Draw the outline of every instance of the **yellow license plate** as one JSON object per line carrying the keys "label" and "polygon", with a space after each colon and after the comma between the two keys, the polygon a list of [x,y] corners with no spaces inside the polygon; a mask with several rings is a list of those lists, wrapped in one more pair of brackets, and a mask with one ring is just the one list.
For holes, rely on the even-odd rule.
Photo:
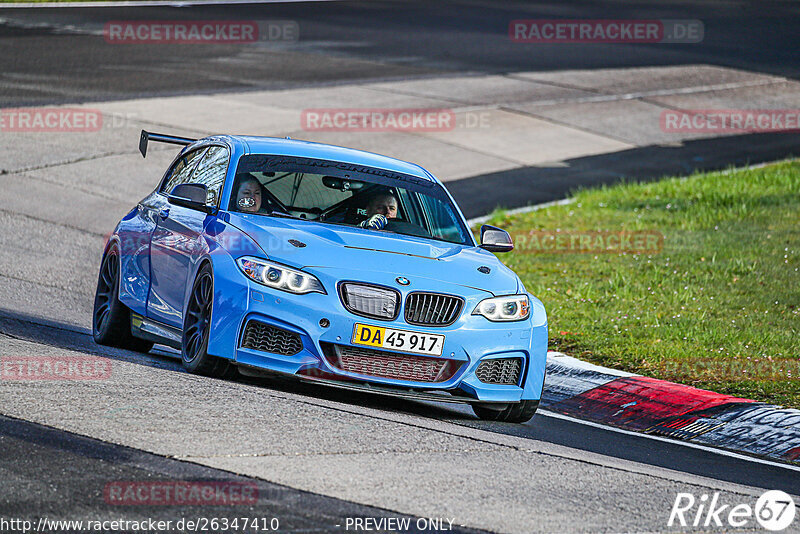
{"label": "yellow license plate", "polygon": [[351,343],[354,344],[424,355],[438,356],[442,354],[445,339],[445,335],[422,333],[357,323],[356,322]]}

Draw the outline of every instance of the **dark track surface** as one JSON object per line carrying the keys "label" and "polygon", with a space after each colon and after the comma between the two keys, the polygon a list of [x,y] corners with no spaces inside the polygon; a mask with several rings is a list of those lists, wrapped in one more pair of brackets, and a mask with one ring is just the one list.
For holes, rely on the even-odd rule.
{"label": "dark track surface", "polygon": [[[800,478],[797,471],[773,465],[757,463],[704,449],[688,447],[678,442],[663,440],[591,426],[541,413],[528,423],[521,425],[476,420],[469,407],[465,406],[398,399],[303,384],[293,381],[239,378],[230,384],[247,384],[266,389],[300,394],[310,398],[344,403],[357,407],[378,407],[390,413],[416,415],[509,436],[521,437],[547,443],[732,483],[769,489],[780,489],[794,495],[800,495]],[[148,356],[94,345],[89,335],[62,328],[55,324],[48,326],[38,325],[33,318],[0,312],[0,332],[21,339],[158,368],[166,372],[185,373],[178,360],[158,355],[164,352],[157,350]],[[179,470],[191,473],[194,468],[180,462],[161,459],[153,455],[62,433],[67,439],[63,451],[75,453],[76,448],[69,443],[92,443],[87,452],[96,449],[104,451],[102,455],[89,454],[83,461],[89,462],[109,456],[117,463],[131,464],[130,458],[137,458],[146,465],[173,465],[168,471],[181,479],[192,478]],[[23,428],[31,428],[33,443],[44,446],[60,440],[58,431],[0,417],[0,452],[3,448],[4,435],[20,436]],[[34,479],[49,468],[47,459],[14,465],[19,477],[26,474]],[[99,513],[105,508],[102,499],[87,500],[88,509]],[[218,471],[205,475],[208,480],[239,480]],[[323,505],[346,505],[305,493],[310,498],[320,498]],[[266,491],[271,495],[277,486],[265,484]],[[293,490],[284,487],[280,491],[289,496]],[[321,516],[316,518],[324,524],[329,519]],[[298,521],[315,519],[297,516]]]}
{"label": "dark track surface", "polygon": [[[4,483],[0,489],[2,516],[31,521],[35,526],[43,516],[51,521],[67,520],[140,521],[196,521],[200,518],[216,519],[256,518],[260,527],[277,517],[281,531],[344,532],[347,518],[363,517],[378,518],[411,518],[408,516],[311,493],[190,463],[163,457],[0,415],[0,471]],[[106,503],[103,490],[107,484],[145,481],[221,483],[257,488],[255,504],[205,506],[169,505],[120,505]],[[454,532],[481,532],[454,525]],[[259,530],[238,528],[235,532],[255,532]]]}
{"label": "dark track surface", "polygon": [[[795,2],[654,2],[613,0],[601,3],[578,2],[334,2],[275,4],[245,4],[221,6],[42,9],[0,9],[0,79],[0,106],[93,101],[147,96],[353,82],[360,80],[415,77],[460,73],[481,73],[695,64],[718,65],[797,78],[800,74],[797,52],[797,29],[800,24],[800,6]],[[705,41],[697,44],[553,44],[516,44],[507,37],[510,20],[536,18],[669,19],[698,19],[705,25]],[[101,35],[104,23],[114,20],[289,20],[298,22],[300,37],[295,43],[231,45],[123,45],[106,43]]]}

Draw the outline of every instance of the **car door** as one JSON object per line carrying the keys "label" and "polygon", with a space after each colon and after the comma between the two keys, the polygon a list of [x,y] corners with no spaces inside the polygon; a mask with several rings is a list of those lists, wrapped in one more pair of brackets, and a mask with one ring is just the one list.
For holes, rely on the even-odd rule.
{"label": "car door", "polygon": [[162,183],[155,208],[159,211],[155,214],[156,226],[151,237],[150,258],[150,289],[147,306],[147,316],[171,326],[182,327],[182,303],[188,271],[193,250],[202,230],[206,213],[167,203],[167,197],[175,186],[190,182],[195,171],[209,147],[203,147],[188,153],[177,162]]}

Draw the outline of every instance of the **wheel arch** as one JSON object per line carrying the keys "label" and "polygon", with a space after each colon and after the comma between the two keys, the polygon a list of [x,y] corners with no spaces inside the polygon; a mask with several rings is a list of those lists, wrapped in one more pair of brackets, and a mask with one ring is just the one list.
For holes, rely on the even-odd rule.
{"label": "wheel arch", "polygon": [[119,263],[118,267],[120,274],[116,282],[117,286],[118,295],[122,295],[123,288],[122,285],[122,257],[121,259],[122,251],[119,235],[115,232],[111,233],[107,239],[100,257],[100,266],[98,270],[98,276],[100,276],[103,267],[103,263],[107,255],[112,247],[116,246],[117,250]]}
{"label": "wheel arch", "polygon": [[[212,275],[212,280],[215,279],[215,274],[214,263],[209,255],[206,254],[200,257],[194,262],[191,273],[186,279],[186,284],[184,289],[183,308],[183,314],[185,317],[185,311],[187,307],[189,299],[191,296],[192,289],[197,277],[201,270],[205,265],[209,265],[211,267]],[[212,308],[212,315],[213,313],[213,306]]]}

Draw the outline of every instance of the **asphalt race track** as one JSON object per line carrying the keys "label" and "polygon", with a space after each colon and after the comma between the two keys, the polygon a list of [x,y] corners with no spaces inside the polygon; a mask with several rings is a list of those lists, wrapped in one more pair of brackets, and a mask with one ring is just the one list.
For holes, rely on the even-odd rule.
{"label": "asphalt race track", "polygon": [[[174,359],[153,354],[146,356],[96,347],[88,335],[8,317],[0,323],[9,339],[5,354],[95,354],[112,359],[112,378],[77,395],[70,387],[39,387],[34,397],[11,398],[4,390],[4,413],[72,431],[62,432],[18,419],[3,419],[4,479],[15,481],[2,491],[24,487],[26,492],[7,495],[10,516],[82,519],[113,517],[193,517],[199,510],[112,506],[103,499],[103,488],[110,482],[149,480],[241,480],[230,473],[242,473],[280,485],[264,484],[258,504],[249,514],[270,514],[288,525],[312,524],[322,530],[337,531],[342,517],[394,515],[389,511],[401,510],[420,517],[452,517],[460,525],[493,531],[554,531],[563,529],[581,531],[631,531],[663,529],[675,492],[721,492],[725,502],[752,499],[763,489],[781,488],[796,495],[800,488],[795,470],[598,428],[539,414],[527,425],[481,423],[465,410],[433,404],[322,390],[279,381],[220,381],[188,376]],[[24,442],[30,453],[19,457],[14,450]],[[373,504],[379,509],[368,510],[353,503]],[[315,511],[297,513],[297,504]],[[100,437],[100,443],[77,435]],[[644,487],[649,505],[642,506]],[[420,491],[433,497],[419,499]],[[129,443],[133,448],[108,444]]]}
{"label": "asphalt race track", "polygon": [[[543,411],[525,426],[477,421],[468,408],[312,387],[281,379],[210,380],[185,373],[172,350],[158,347],[146,355],[94,345],[88,326],[104,233],[155,182],[122,165],[142,162],[112,151],[105,172],[123,179],[98,190],[98,180],[59,168],[61,159],[78,166],[94,157],[81,152],[80,137],[62,136],[35,165],[36,139],[0,132],[0,223],[0,357],[92,355],[111,362],[108,379],[80,382],[0,382],[0,518],[98,520],[127,519],[278,518],[281,532],[345,532],[352,518],[407,519],[414,526],[435,518],[452,532],[643,532],[688,530],[666,526],[677,493],[718,494],[722,504],[753,503],[768,488],[800,496],[800,471],[794,467],[584,423]],[[401,3],[321,2],[182,7],[0,9],[0,107],[42,106],[280,89],[321,89],[354,83],[543,71],[707,64],[796,81],[800,72],[797,48],[800,8],[794,3],[663,2],[545,3],[488,2],[448,3]],[[800,149],[797,133],[699,139],[677,146],[638,147],[573,158],[536,178],[547,185],[532,193],[518,185],[527,168],[478,173],[447,183],[469,216],[481,215],[499,203],[528,203],[562,198],[571,188],[636,175],[642,179],[789,157]],[[553,44],[535,53],[507,42],[507,24],[511,18],[694,18],[704,21],[707,38],[703,45],[627,45],[586,47]],[[301,40],[276,47],[243,47],[235,45],[102,47],[102,27],[107,20],[160,20],[177,18],[294,20],[301,29]],[[217,482],[256,487],[258,499],[238,506],[156,505],[125,506],[108,500],[107,485],[130,481]],[[173,153],[161,147],[140,164],[151,173],[167,164]],[[75,187],[69,195],[47,195],[47,188],[67,175]]]}

